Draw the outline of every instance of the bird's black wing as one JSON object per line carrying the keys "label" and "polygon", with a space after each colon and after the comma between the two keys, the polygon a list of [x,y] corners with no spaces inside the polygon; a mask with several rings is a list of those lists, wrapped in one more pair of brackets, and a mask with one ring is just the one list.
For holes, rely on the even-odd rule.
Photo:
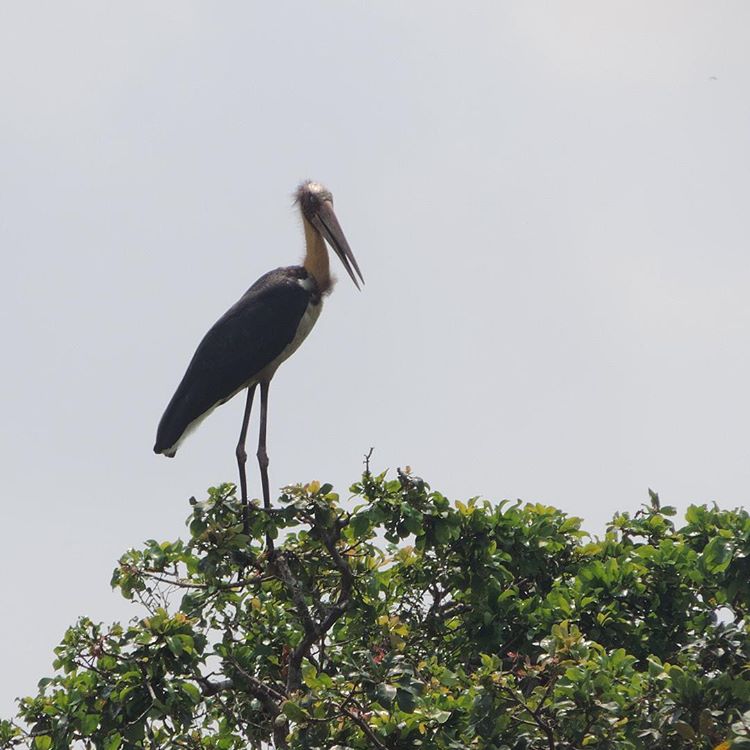
{"label": "bird's black wing", "polygon": [[300,286],[299,279],[308,276],[302,267],[279,268],[262,276],[211,328],[200,343],[184,375],[159,424],[154,452],[174,454],[173,448],[190,424],[216,406],[231,398],[268,365],[275,360],[292,341],[313,293]]}

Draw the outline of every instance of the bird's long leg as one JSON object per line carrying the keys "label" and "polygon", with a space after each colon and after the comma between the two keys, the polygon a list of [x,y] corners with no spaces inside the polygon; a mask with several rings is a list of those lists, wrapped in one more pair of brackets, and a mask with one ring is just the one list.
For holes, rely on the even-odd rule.
{"label": "bird's long leg", "polygon": [[248,388],[246,404],[243,419],[241,431],[236,449],[236,456],[238,464],[240,478],[241,498],[243,509],[243,530],[246,534],[249,529],[249,519],[246,472],[245,468],[247,457],[245,446],[246,438],[256,385],[254,384]]}
{"label": "bird's long leg", "polygon": [[[267,419],[267,413],[269,382],[265,381],[261,383],[261,409],[259,439],[257,455],[260,469],[263,494],[264,507],[267,511],[271,509],[268,473],[269,458],[266,449]],[[273,540],[270,531],[266,531],[266,544],[269,557],[272,560],[275,554]]]}
{"label": "bird's long leg", "polygon": [[257,455],[260,469],[263,494],[264,508],[270,510],[270,497],[268,473],[269,460],[266,448],[267,420],[267,414],[269,382],[261,382],[261,409],[259,439]]}

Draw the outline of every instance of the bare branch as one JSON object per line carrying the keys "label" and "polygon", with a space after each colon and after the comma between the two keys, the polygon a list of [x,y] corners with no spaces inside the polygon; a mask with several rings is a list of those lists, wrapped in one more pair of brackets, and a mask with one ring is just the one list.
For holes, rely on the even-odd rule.
{"label": "bare branch", "polygon": [[374,451],[374,447],[370,447],[369,451],[365,455],[364,459],[365,469],[365,473],[367,476],[371,476],[370,465],[370,460]]}

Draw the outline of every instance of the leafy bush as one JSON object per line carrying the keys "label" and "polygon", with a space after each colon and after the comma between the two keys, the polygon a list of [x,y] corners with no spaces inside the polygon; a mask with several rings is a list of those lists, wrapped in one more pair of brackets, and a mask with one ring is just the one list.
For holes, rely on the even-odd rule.
{"label": "leafy bush", "polygon": [[329,484],[289,487],[271,512],[252,506],[247,534],[233,484],[212,488],[202,503],[192,499],[188,542],[149,542],[121,557],[111,584],[147,609],[145,618],[107,627],[82,617],[55,650],[55,677],[42,679],[37,696],[21,699],[16,722],[0,721],[0,747],[129,749],[285,747],[302,748],[473,748],[491,750],[571,750],[575,748],[750,748],[750,631],[744,617],[750,602],[750,518],[746,512],[691,506],[684,527],[675,529],[673,508],[661,507],[657,496],[634,515],[617,514],[600,540],[580,530],[580,520],[539,504],[449,501],[417,477],[399,471],[394,479],[367,473],[351,488],[354,498],[343,507]]}

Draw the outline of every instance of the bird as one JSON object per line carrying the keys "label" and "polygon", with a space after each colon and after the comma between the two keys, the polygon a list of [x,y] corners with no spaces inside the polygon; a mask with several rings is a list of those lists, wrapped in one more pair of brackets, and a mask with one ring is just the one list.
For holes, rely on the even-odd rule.
{"label": "bird", "polygon": [[299,185],[295,193],[295,201],[302,218],[306,249],[303,264],[277,268],[261,276],[209,330],[199,344],[158,425],[154,453],[174,457],[185,438],[217,407],[227,402],[243,390],[247,391],[246,404],[239,438],[235,452],[240,476],[241,496],[247,526],[246,436],[256,388],[260,386],[260,424],[257,457],[261,474],[264,508],[270,508],[266,439],[269,385],[278,367],[294,353],[311,331],[320,314],[324,299],[332,290],[334,281],[331,275],[327,242],[339,258],[358,290],[364,279],[334,211],[332,193],[320,183],[308,179]]}

